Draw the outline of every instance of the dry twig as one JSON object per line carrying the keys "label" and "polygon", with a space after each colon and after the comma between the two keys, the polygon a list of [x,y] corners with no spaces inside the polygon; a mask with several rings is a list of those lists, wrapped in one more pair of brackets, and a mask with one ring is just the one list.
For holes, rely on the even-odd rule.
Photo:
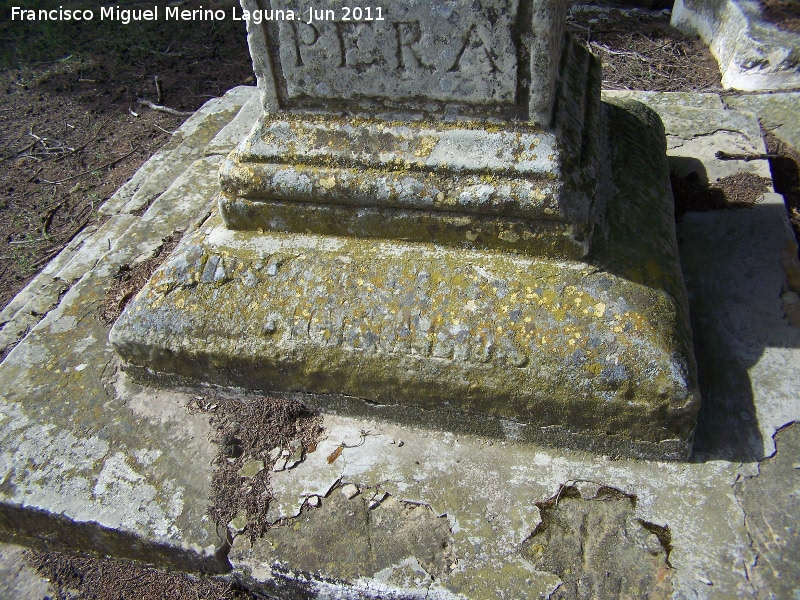
{"label": "dry twig", "polygon": [[45,183],[53,185],[58,185],[84,176],[109,167],[113,166],[135,153],[140,148],[136,147],[129,152],[102,165],[97,166],[67,178],[55,181],[41,180]]}
{"label": "dry twig", "polygon": [[184,112],[160,105],[152,103],[152,102],[143,98],[137,98],[137,103],[148,107],[154,110],[167,113],[176,116],[190,116],[195,113],[189,112]]}

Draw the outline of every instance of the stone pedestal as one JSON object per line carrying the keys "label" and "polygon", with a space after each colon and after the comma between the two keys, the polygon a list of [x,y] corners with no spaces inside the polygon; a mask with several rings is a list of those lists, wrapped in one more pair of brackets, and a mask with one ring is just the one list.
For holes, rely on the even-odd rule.
{"label": "stone pedestal", "polygon": [[[421,425],[473,431],[637,456],[687,458],[699,404],[684,289],[676,247],[663,129],[655,113],[632,101],[614,106],[600,104],[598,61],[563,33],[564,2],[486,1],[479,3],[385,3],[384,21],[303,23],[287,21],[250,25],[249,36],[265,112],[254,129],[222,165],[219,213],[189,235],[113,327],[110,338],[132,376],[166,382],[200,382],[301,394],[306,400],[335,411],[370,412]],[[268,3],[244,2],[253,11]]]}

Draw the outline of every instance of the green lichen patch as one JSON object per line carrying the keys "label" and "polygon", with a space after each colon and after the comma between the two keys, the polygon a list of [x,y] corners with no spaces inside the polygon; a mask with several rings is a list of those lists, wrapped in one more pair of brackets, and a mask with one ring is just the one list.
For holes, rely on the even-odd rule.
{"label": "green lichen patch", "polygon": [[[588,262],[562,262],[488,250],[478,245],[484,232],[468,223],[458,232],[477,246],[423,243],[418,237],[404,243],[340,234],[348,229],[347,216],[330,211],[332,226],[320,215],[315,222],[327,235],[274,232],[292,222],[301,230],[302,219],[272,202],[272,224],[263,231],[227,231],[216,217],[184,243],[169,263],[159,271],[113,329],[110,339],[134,377],[179,377],[250,388],[360,398],[406,414],[455,415],[481,420],[506,419],[565,442],[573,434],[598,439],[599,447],[621,453],[676,458],[688,456],[699,402],[683,283],[677,253],[663,130],[657,116],[643,105],[622,100],[618,106],[603,105],[609,127],[608,165],[596,164],[603,181],[596,237]],[[395,226],[394,234],[411,231],[414,220],[394,221],[390,211],[371,215],[375,228]],[[524,240],[524,229],[489,232],[512,246]],[[423,220],[416,224],[428,230],[432,224]]]}
{"label": "green lichen patch", "polygon": [[[331,238],[329,248],[315,246],[313,237],[240,233],[236,245],[209,243],[205,229],[187,240],[119,320],[110,339],[130,365],[148,365],[157,371],[258,388],[346,394],[377,402],[488,415],[544,426],[555,425],[651,440],[686,439],[695,405],[694,392],[685,381],[672,327],[675,310],[669,295],[582,265],[529,260],[507,255],[457,251],[426,245],[396,245],[353,239]],[[232,235],[215,228],[209,238]]]}

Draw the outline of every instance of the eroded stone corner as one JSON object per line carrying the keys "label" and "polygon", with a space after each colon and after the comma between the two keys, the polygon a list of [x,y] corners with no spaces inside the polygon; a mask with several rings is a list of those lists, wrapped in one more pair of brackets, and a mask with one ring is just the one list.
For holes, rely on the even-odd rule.
{"label": "eroded stone corner", "polygon": [[564,484],[554,497],[536,504],[541,513],[541,522],[522,545],[521,554],[538,570],[556,574],[562,582],[548,597],[553,599],[606,598],[628,597],[671,598],[673,570],[669,560],[671,548],[671,533],[669,527],[647,522],[635,516],[636,497],[609,486],[586,482]]}

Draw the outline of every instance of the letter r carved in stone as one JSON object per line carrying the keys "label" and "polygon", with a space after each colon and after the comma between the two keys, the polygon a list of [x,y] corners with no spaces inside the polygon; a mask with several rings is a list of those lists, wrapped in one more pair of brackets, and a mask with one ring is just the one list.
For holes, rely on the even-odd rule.
{"label": "letter r carved in stone", "polygon": [[392,23],[395,33],[397,43],[396,50],[397,70],[406,70],[410,68],[422,67],[431,70],[433,66],[423,62],[418,52],[414,47],[420,40],[422,35],[420,21],[408,21],[406,22],[396,22]]}

